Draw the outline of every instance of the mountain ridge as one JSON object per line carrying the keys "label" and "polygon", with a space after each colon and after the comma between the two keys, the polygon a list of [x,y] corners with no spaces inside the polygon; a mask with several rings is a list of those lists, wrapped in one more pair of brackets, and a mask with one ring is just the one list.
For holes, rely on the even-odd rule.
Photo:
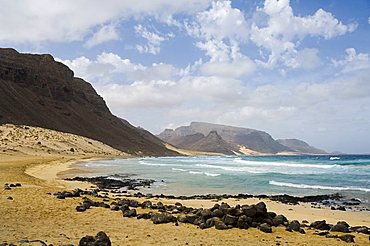
{"label": "mountain ridge", "polygon": [[[324,154],[326,152],[309,145],[303,141],[297,140],[305,148],[301,147],[301,149],[292,144],[289,146],[283,144],[277,140],[273,139],[271,135],[264,131],[254,129],[217,124],[202,122],[191,122],[190,125],[177,127],[175,130],[171,129],[166,129],[161,133],[157,135],[162,140],[179,148],[192,150],[195,151],[202,151],[196,147],[199,146],[195,143],[202,140],[211,132],[215,131],[226,144],[222,145],[228,150],[221,153],[236,154],[243,154],[247,153],[256,154],[279,154],[277,153],[313,154],[317,153]],[[218,152],[210,146],[207,147],[210,152]],[[197,140],[194,136],[198,134],[199,138]],[[209,146],[213,144],[208,141]],[[199,134],[203,135],[202,139]]]}
{"label": "mountain ridge", "polygon": [[23,54],[9,48],[0,48],[0,124],[10,124],[34,126],[79,135],[100,141],[116,149],[135,155],[176,155],[177,153],[166,148],[163,142],[145,130],[139,129],[113,115],[110,111],[102,97],[98,95],[92,85],[80,78],[74,77],[73,71],[63,64],[54,60],[53,56],[46,54]]}

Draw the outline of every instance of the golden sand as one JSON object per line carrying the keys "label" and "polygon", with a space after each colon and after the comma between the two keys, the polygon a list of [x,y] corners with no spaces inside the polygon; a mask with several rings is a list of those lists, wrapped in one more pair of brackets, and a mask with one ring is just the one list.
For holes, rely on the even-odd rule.
{"label": "golden sand", "polygon": [[[102,158],[123,157],[128,156],[98,142],[93,142],[94,148],[89,148],[91,140],[70,134],[59,133],[45,129],[35,128],[34,136],[30,135],[26,137],[24,132],[34,128],[27,129],[8,126],[0,126],[0,183],[1,187],[6,183],[21,183],[22,186],[8,190],[0,189],[0,242],[11,242],[17,244],[19,240],[42,240],[48,244],[59,245],[72,244],[77,245],[80,238],[86,235],[94,235],[99,231],[105,231],[114,245],[271,245],[336,245],[349,245],[338,239],[327,238],[314,235],[314,230],[306,229],[306,234],[291,232],[286,232],[284,227],[273,228],[273,233],[267,234],[253,228],[247,230],[235,229],[220,231],[213,228],[202,230],[193,225],[179,223],[177,227],[173,223],[167,224],[155,225],[149,220],[138,220],[134,218],[123,218],[121,212],[114,212],[108,209],[94,207],[82,213],[76,212],[75,207],[83,198],[68,198],[64,200],[56,199],[51,193],[77,187],[88,188],[90,184],[64,181],[57,175],[62,172],[63,176],[82,171],[69,168],[72,163],[89,159]],[[293,206],[264,200],[269,210],[277,213],[286,215],[290,220],[294,219],[311,221],[325,219],[330,223],[342,220],[346,221],[351,225],[363,225],[370,226],[370,215],[365,213],[342,211],[333,211],[326,209],[315,209],[305,204]],[[215,203],[208,200],[188,200],[179,202],[187,206],[200,207],[210,207]],[[355,245],[369,245],[368,235],[355,233]],[[243,200],[227,199],[229,205],[242,204],[252,204],[261,201],[257,199],[247,199]],[[177,200],[153,199],[165,203],[173,204]],[[35,144],[35,137],[44,144]],[[78,151],[71,152],[69,148],[74,148]],[[41,245],[35,243],[27,245]],[[9,138],[14,135],[14,139]]]}

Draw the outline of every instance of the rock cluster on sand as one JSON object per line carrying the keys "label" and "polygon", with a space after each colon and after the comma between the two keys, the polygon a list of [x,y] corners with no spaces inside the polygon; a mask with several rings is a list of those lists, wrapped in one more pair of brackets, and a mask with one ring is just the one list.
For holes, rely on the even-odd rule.
{"label": "rock cluster on sand", "polygon": [[95,237],[91,236],[86,236],[80,239],[79,244],[79,246],[111,246],[111,242],[108,236],[103,231],[99,231]]}
{"label": "rock cluster on sand", "polygon": [[[111,200],[106,196],[102,196],[98,194],[99,190],[85,191],[78,189],[71,192],[66,191],[55,193],[58,198],[78,197],[82,195],[92,195],[99,198],[106,198],[101,201],[94,201],[87,197],[83,197],[82,203],[75,208],[79,212],[83,212],[92,207],[97,207],[108,208],[112,211],[120,211],[123,217],[135,217],[138,219],[150,219],[155,224],[174,223],[179,226],[179,222],[196,225],[199,229],[205,229],[213,227],[218,230],[225,230],[233,228],[246,229],[251,227],[256,228],[265,233],[273,233],[274,227],[283,226],[287,231],[305,234],[305,228],[320,230],[316,235],[332,238],[337,238],[346,242],[353,242],[356,236],[349,234],[340,235],[330,234],[335,232],[348,233],[356,232],[357,233],[370,234],[370,229],[365,226],[357,226],[351,227],[344,221],[339,221],[336,225],[327,224],[325,220],[316,221],[307,226],[308,221],[302,221],[302,223],[296,220],[290,221],[282,214],[278,215],[276,213],[267,211],[266,205],[263,201],[253,205],[237,205],[233,207],[224,202],[215,204],[210,208],[194,208],[185,206],[178,202],[173,205],[166,205],[161,202],[154,203],[148,199],[141,202],[134,199],[124,198],[115,198],[110,204],[104,203]],[[145,195],[136,192],[135,196],[142,197]]]}

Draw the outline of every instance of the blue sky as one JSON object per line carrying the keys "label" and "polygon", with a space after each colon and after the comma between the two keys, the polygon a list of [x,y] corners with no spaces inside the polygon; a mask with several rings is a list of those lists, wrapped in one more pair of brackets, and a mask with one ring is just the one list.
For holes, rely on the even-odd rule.
{"label": "blue sky", "polygon": [[275,138],[298,138],[329,151],[339,151],[355,153],[370,153],[370,57],[370,0],[348,1],[344,0],[310,1],[297,0],[221,1],[169,0],[133,1],[11,0],[0,0],[0,46],[16,48],[19,52],[49,53],[75,71],[75,75],[89,81],[104,98],[113,113],[155,133],[195,121],[205,121],[254,128],[267,131]]}

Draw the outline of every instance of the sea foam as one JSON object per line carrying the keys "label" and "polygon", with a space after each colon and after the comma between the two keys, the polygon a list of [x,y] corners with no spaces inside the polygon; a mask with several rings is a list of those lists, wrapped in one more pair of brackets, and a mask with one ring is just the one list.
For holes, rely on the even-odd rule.
{"label": "sea foam", "polygon": [[284,182],[279,182],[272,180],[268,182],[271,185],[287,187],[305,189],[311,189],[330,190],[346,191],[350,190],[359,191],[370,192],[370,189],[366,188],[358,187],[340,187],[330,186],[314,185],[300,184],[296,184]]}

